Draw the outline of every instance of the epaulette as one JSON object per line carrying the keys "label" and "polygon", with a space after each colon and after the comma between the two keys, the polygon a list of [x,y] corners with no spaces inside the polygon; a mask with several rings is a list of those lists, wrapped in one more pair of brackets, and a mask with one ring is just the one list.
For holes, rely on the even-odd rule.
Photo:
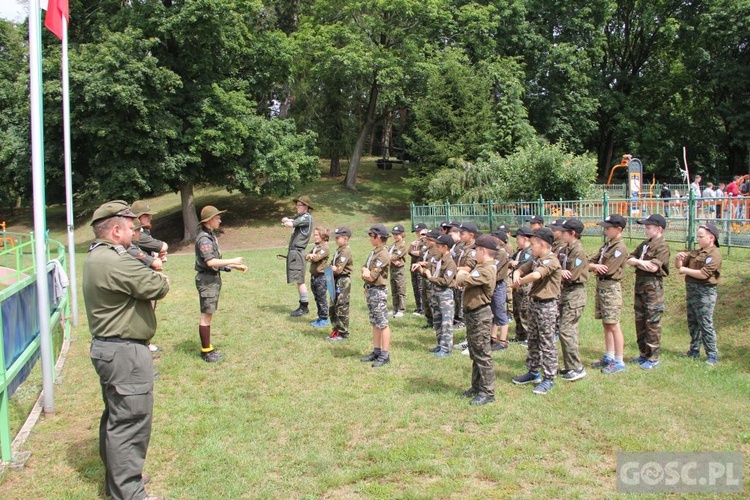
{"label": "epaulette", "polygon": [[119,254],[117,255],[122,255],[127,253],[127,250],[121,245],[116,245],[112,248]]}

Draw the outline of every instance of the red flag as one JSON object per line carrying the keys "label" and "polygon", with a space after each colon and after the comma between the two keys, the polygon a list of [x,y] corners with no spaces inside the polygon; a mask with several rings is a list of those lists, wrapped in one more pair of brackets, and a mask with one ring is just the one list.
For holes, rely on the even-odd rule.
{"label": "red flag", "polygon": [[45,26],[60,39],[62,40],[63,34],[62,19],[63,15],[68,23],[69,21],[69,4],[68,0],[48,0],[47,11],[45,15]]}

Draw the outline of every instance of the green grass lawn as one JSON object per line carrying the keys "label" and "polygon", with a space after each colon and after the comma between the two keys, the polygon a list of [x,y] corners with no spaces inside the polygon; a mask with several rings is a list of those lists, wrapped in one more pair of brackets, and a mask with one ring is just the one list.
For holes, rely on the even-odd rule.
{"label": "green grass lawn", "polygon": [[[263,231],[268,248],[223,251],[227,257],[243,255],[250,267],[247,274],[233,272],[225,276],[219,311],[213,321],[213,344],[227,356],[221,364],[208,365],[199,359],[197,294],[194,285],[193,257],[188,253],[170,256],[166,269],[171,279],[171,292],[157,307],[159,326],[154,342],[164,350],[158,360],[153,433],[146,468],[153,476],[147,490],[172,498],[406,498],[598,497],[615,495],[617,451],[741,451],[744,455],[746,492],[750,446],[750,367],[747,299],[750,271],[747,251],[735,250],[726,258],[715,318],[719,335],[720,363],[716,368],[676,357],[688,348],[683,281],[675,275],[668,278],[661,367],[650,373],[629,365],[627,372],[608,377],[590,368],[587,378],[571,384],[560,379],[547,397],[534,396],[530,388],[511,385],[510,378],[525,371],[525,348],[515,346],[494,355],[497,379],[496,403],[474,408],[458,395],[470,386],[470,359],[459,354],[437,361],[427,350],[435,344],[432,331],[419,329],[424,319],[410,315],[393,323],[392,364],[376,370],[358,360],[370,350],[370,328],[360,280],[354,279],[350,342],[332,345],[323,340],[329,331],[309,326],[314,317],[290,318],[287,313],[297,306],[296,287],[285,284],[284,263],[275,256],[282,251],[289,232],[269,223],[249,222],[251,230]],[[33,453],[24,471],[5,474],[0,485],[0,498],[94,498],[103,494],[103,468],[98,455],[98,421],[102,408],[98,380],[88,357],[89,335],[83,314],[60,383],[55,385],[56,413],[39,421],[25,447]],[[352,247],[358,267],[370,251],[362,230],[374,221],[407,222],[408,195],[399,183],[385,190],[369,177],[357,194],[347,193],[324,178],[308,191],[320,203],[319,220],[331,227],[345,222],[355,230]],[[600,323],[593,319],[593,283],[588,284],[589,300],[581,325],[581,352],[587,365],[601,355],[604,342]],[[622,284],[626,292],[623,319],[627,357],[637,356],[632,311],[633,270]],[[393,203],[403,203],[400,209],[378,202],[379,190]],[[583,240],[590,254],[599,246],[598,238]],[[316,190],[330,182],[330,199]],[[242,227],[238,217],[227,230]]]}

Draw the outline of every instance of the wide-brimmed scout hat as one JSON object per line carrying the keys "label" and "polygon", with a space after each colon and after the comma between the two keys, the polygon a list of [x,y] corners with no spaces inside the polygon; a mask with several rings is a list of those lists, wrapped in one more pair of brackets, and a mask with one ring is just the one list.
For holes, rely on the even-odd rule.
{"label": "wide-brimmed scout hat", "polygon": [[130,206],[124,200],[115,200],[105,203],[95,210],[92,218],[91,225],[92,225],[98,221],[116,216],[125,217],[136,219],[137,217],[130,208]]}
{"label": "wide-brimmed scout hat", "polygon": [[142,215],[154,215],[158,213],[157,211],[152,211],[149,206],[144,200],[138,200],[132,203],[131,209],[135,215],[139,217]]}
{"label": "wide-brimmed scout hat", "polygon": [[203,223],[207,222],[211,219],[217,215],[227,212],[226,210],[218,210],[215,206],[208,205],[202,209],[200,214],[201,218],[200,222]]}
{"label": "wide-brimmed scout hat", "polygon": [[310,198],[306,195],[303,195],[293,200],[296,203],[301,203],[305,204],[308,208],[309,209],[313,211],[314,207],[312,207]]}

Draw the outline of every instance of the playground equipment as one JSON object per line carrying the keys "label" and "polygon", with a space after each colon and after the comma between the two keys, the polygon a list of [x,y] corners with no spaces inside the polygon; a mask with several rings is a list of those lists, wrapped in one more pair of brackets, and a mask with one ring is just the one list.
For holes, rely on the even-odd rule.
{"label": "playground equipment", "polygon": [[642,195],[642,185],[643,165],[641,161],[629,154],[622,155],[621,162],[612,167],[607,181],[607,185],[611,184],[612,178],[615,171],[619,168],[628,168],[628,196],[631,202],[629,211],[631,216],[641,216],[640,202]]}

